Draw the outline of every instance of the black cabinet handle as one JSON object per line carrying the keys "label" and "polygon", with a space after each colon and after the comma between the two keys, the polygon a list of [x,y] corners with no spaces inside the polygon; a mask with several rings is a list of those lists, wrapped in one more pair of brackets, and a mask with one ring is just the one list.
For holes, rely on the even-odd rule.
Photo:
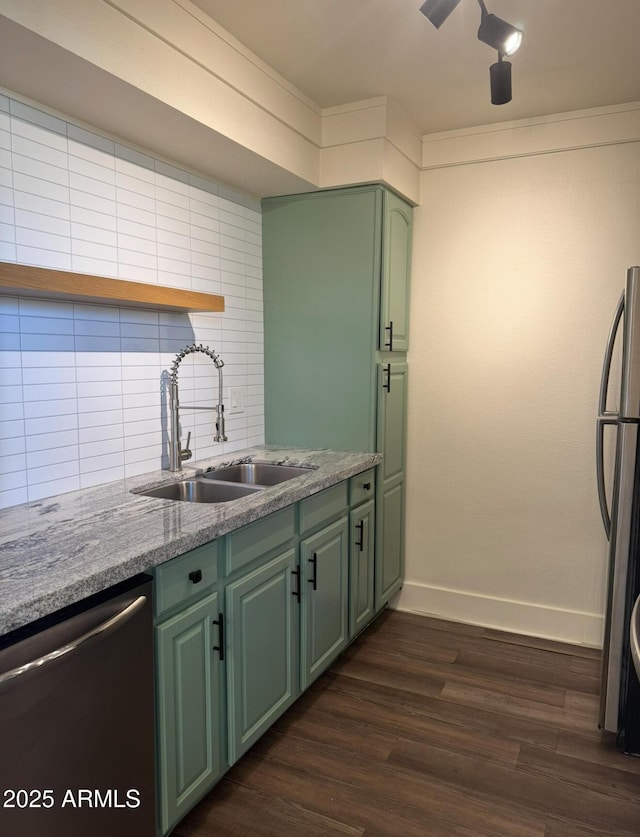
{"label": "black cabinet handle", "polygon": [[301,601],[300,578],[300,567],[297,565],[296,569],[292,570],[292,576],[296,577],[297,581],[296,588],[292,590],[292,595],[297,598],[298,605]]}
{"label": "black cabinet handle", "polygon": [[314,591],[317,590],[317,554],[312,552],[312,557],[307,560],[311,563],[313,567],[313,573],[312,578],[308,582],[312,584],[312,588]]}
{"label": "black cabinet handle", "polygon": [[386,381],[384,381],[382,386],[387,392],[391,392],[391,363],[387,363],[383,369],[383,372],[386,377]]}
{"label": "black cabinet handle", "polygon": [[363,489],[367,491],[371,490],[372,484],[369,482],[367,482],[363,484]]}
{"label": "black cabinet handle", "polygon": [[213,650],[219,652],[219,658],[221,662],[224,661],[224,650],[225,646],[224,627],[224,615],[221,611],[218,616],[218,620],[213,620],[212,624],[219,626],[219,645],[213,646]]}
{"label": "black cabinet handle", "polygon": [[202,572],[200,569],[192,571],[187,575],[190,581],[195,584],[201,582],[202,578]]}
{"label": "black cabinet handle", "polygon": [[384,343],[385,348],[389,348],[389,351],[393,351],[393,321],[390,321],[388,326],[385,326],[385,331],[389,331],[389,337],[388,341]]}
{"label": "black cabinet handle", "polygon": [[362,553],[364,546],[364,521],[362,520],[354,527],[359,530],[359,540],[356,540],[355,545]]}

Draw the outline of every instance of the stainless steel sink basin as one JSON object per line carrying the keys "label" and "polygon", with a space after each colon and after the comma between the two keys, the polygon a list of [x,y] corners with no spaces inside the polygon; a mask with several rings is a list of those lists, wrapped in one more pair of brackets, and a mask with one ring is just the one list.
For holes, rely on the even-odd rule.
{"label": "stainless steel sink basin", "polygon": [[241,483],[251,485],[272,486],[309,472],[314,469],[306,467],[282,465],[273,463],[242,463],[214,470],[202,475],[204,479],[234,483]]}
{"label": "stainless steel sink basin", "polygon": [[248,485],[236,485],[228,483],[212,482],[199,479],[187,479],[177,482],[168,483],[148,490],[136,492],[143,495],[157,498],[202,503],[218,503],[229,502],[262,490],[258,487],[252,487]]}

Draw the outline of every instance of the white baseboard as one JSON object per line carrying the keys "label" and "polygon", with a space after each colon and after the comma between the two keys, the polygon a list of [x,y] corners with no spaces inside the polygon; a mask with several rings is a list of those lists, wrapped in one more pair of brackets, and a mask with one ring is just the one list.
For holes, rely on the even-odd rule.
{"label": "white baseboard", "polygon": [[566,610],[529,603],[485,596],[467,592],[436,587],[414,582],[405,582],[403,588],[390,604],[393,609],[418,613],[448,620],[468,623],[505,631],[597,648],[602,648],[604,617],[598,614]]}

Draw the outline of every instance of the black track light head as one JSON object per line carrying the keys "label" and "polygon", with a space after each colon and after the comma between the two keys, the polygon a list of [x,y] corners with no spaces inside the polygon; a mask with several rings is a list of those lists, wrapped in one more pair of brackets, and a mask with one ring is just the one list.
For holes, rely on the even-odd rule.
{"label": "black track light head", "polygon": [[461,0],[426,0],[420,8],[420,12],[438,29],[454,10]]}
{"label": "black track light head", "polygon": [[488,45],[497,50],[500,54],[509,56],[515,53],[521,44],[523,36],[523,31],[512,25],[493,14],[483,13],[478,33],[478,39]]}

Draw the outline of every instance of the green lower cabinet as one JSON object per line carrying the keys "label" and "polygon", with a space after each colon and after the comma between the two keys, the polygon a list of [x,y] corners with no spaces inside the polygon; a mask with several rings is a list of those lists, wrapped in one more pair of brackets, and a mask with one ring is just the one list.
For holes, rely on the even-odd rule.
{"label": "green lower cabinet", "polygon": [[218,593],[213,593],[155,628],[158,682],[157,697],[158,724],[160,731],[158,750],[159,772],[160,828],[164,834],[202,797],[226,769],[222,746],[223,738],[220,652],[214,648],[220,640]]}
{"label": "green lower cabinet", "polygon": [[380,536],[378,554],[376,561],[376,611],[380,610],[402,586],[404,570],[404,482],[399,482],[383,488],[380,494],[381,499],[380,508],[382,521],[379,532]]}
{"label": "green lower cabinet", "polygon": [[350,511],[349,593],[349,635],[351,639],[368,625],[374,614],[374,557],[375,535],[375,504],[373,499]]}
{"label": "green lower cabinet", "polygon": [[343,517],[300,543],[301,575],[301,622],[300,670],[301,689],[306,688],[329,664],[345,646],[348,640],[348,518]]}
{"label": "green lower cabinet", "polygon": [[228,631],[227,662],[228,749],[229,763],[233,764],[293,702],[299,694],[298,681],[298,603],[296,593],[298,589],[296,550],[292,547],[265,564],[226,586],[226,608]]}

